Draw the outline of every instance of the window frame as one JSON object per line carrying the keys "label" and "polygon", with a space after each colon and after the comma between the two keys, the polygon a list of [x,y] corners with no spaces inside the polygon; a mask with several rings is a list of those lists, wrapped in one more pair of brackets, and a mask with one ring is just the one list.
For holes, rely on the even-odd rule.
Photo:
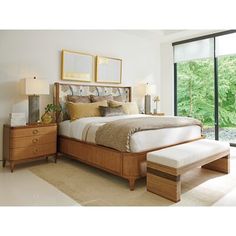
{"label": "window frame", "polygon": [[[210,34],[198,37],[188,39],[175,42],[172,43],[173,49],[174,51],[174,46],[178,45],[192,42],[210,38],[213,38],[214,48],[213,60],[214,74],[214,116],[215,136],[215,140],[219,140],[219,106],[218,87],[218,59],[216,56],[216,37],[234,33],[236,33],[236,30],[226,30],[228,31],[217,32],[219,33]],[[177,105],[177,85],[178,87],[177,80],[177,69],[178,63],[174,63],[174,115],[177,116],[178,114]],[[230,143],[231,146],[235,146],[236,148],[236,143]]]}

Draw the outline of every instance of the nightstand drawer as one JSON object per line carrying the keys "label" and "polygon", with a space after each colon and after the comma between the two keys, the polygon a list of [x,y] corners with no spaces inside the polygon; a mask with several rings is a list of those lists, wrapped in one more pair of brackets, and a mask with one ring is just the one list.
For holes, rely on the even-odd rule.
{"label": "nightstand drawer", "polygon": [[32,158],[39,156],[42,156],[56,153],[56,143],[50,143],[48,144],[31,146],[31,147],[16,148],[10,149],[10,160],[20,160]]}
{"label": "nightstand drawer", "polygon": [[43,135],[52,134],[56,132],[57,128],[56,126],[50,126],[46,127],[40,127],[30,128],[26,128],[12,129],[11,132],[10,137],[14,138],[17,137],[25,137],[30,136]]}
{"label": "nightstand drawer", "polygon": [[19,137],[15,138],[15,137],[10,139],[10,148],[16,148],[27,147],[32,146],[45,144],[54,142],[55,144],[56,140],[56,134],[54,131],[54,134],[45,135],[41,135],[25,137]]}

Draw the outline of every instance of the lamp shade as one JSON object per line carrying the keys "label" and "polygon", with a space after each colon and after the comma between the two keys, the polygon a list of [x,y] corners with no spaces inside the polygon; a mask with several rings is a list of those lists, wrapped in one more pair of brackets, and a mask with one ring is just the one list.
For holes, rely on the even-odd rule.
{"label": "lamp shade", "polygon": [[145,94],[147,95],[151,95],[155,93],[155,90],[156,86],[154,85],[152,85],[148,83],[146,84],[145,85]]}
{"label": "lamp shade", "polygon": [[48,95],[49,93],[49,83],[47,81],[39,79],[36,79],[36,77],[32,78],[26,79],[23,79],[21,82],[21,93],[25,95]]}

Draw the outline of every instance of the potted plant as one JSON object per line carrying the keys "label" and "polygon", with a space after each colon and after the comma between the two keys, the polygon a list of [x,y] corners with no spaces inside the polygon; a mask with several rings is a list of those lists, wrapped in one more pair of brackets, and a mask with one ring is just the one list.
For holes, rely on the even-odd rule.
{"label": "potted plant", "polygon": [[54,121],[55,120],[54,117],[55,119],[55,114],[57,111],[61,111],[61,107],[57,105],[52,104],[48,104],[45,108],[45,112],[42,116],[41,118],[42,122],[48,124],[46,123],[50,123]]}

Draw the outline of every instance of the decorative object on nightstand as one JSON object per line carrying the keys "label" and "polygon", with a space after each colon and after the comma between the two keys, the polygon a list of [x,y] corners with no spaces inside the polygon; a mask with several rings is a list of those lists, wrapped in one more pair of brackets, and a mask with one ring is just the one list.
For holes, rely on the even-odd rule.
{"label": "decorative object on nightstand", "polygon": [[151,93],[152,95],[155,89],[155,85],[151,85],[148,83],[146,83],[145,86],[145,107],[144,105],[145,109],[145,114],[150,114],[151,112]]}
{"label": "decorative object on nightstand", "polygon": [[55,114],[56,112],[60,112],[61,110],[60,106],[58,106],[54,104],[48,104],[45,108],[45,112],[42,116],[41,118],[42,122],[42,123],[47,124],[53,122],[55,122]]}
{"label": "decorative object on nightstand", "polygon": [[10,126],[22,126],[26,125],[26,120],[25,113],[10,113],[9,116],[9,122]]}
{"label": "decorative object on nightstand", "polygon": [[159,96],[155,96],[153,99],[154,102],[156,106],[156,108],[154,108],[154,112],[153,113],[155,114],[160,113],[159,103],[160,101],[160,97]]}
{"label": "decorative object on nightstand", "polygon": [[38,122],[40,118],[39,113],[39,95],[48,95],[49,93],[49,85],[47,81],[39,79],[35,79],[37,78],[35,77],[32,79],[25,79],[21,80],[21,91],[24,95],[28,95],[29,107],[28,112],[29,110],[29,115],[28,122],[29,124],[33,124]]}
{"label": "decorative object on nightstand", "polygon": [[4,125],[3,130],[3,167],[5,167],[7,161],[10,163],[11,172],[13,172],[14,166],[19,163],[28,161],[40,158],[44,158],[48,159],[48,156],[55,155],[55,163],[57,160],[57,123],[52,123],[50,124],[34,124],[24,126],[12,127],[9,125]]}

